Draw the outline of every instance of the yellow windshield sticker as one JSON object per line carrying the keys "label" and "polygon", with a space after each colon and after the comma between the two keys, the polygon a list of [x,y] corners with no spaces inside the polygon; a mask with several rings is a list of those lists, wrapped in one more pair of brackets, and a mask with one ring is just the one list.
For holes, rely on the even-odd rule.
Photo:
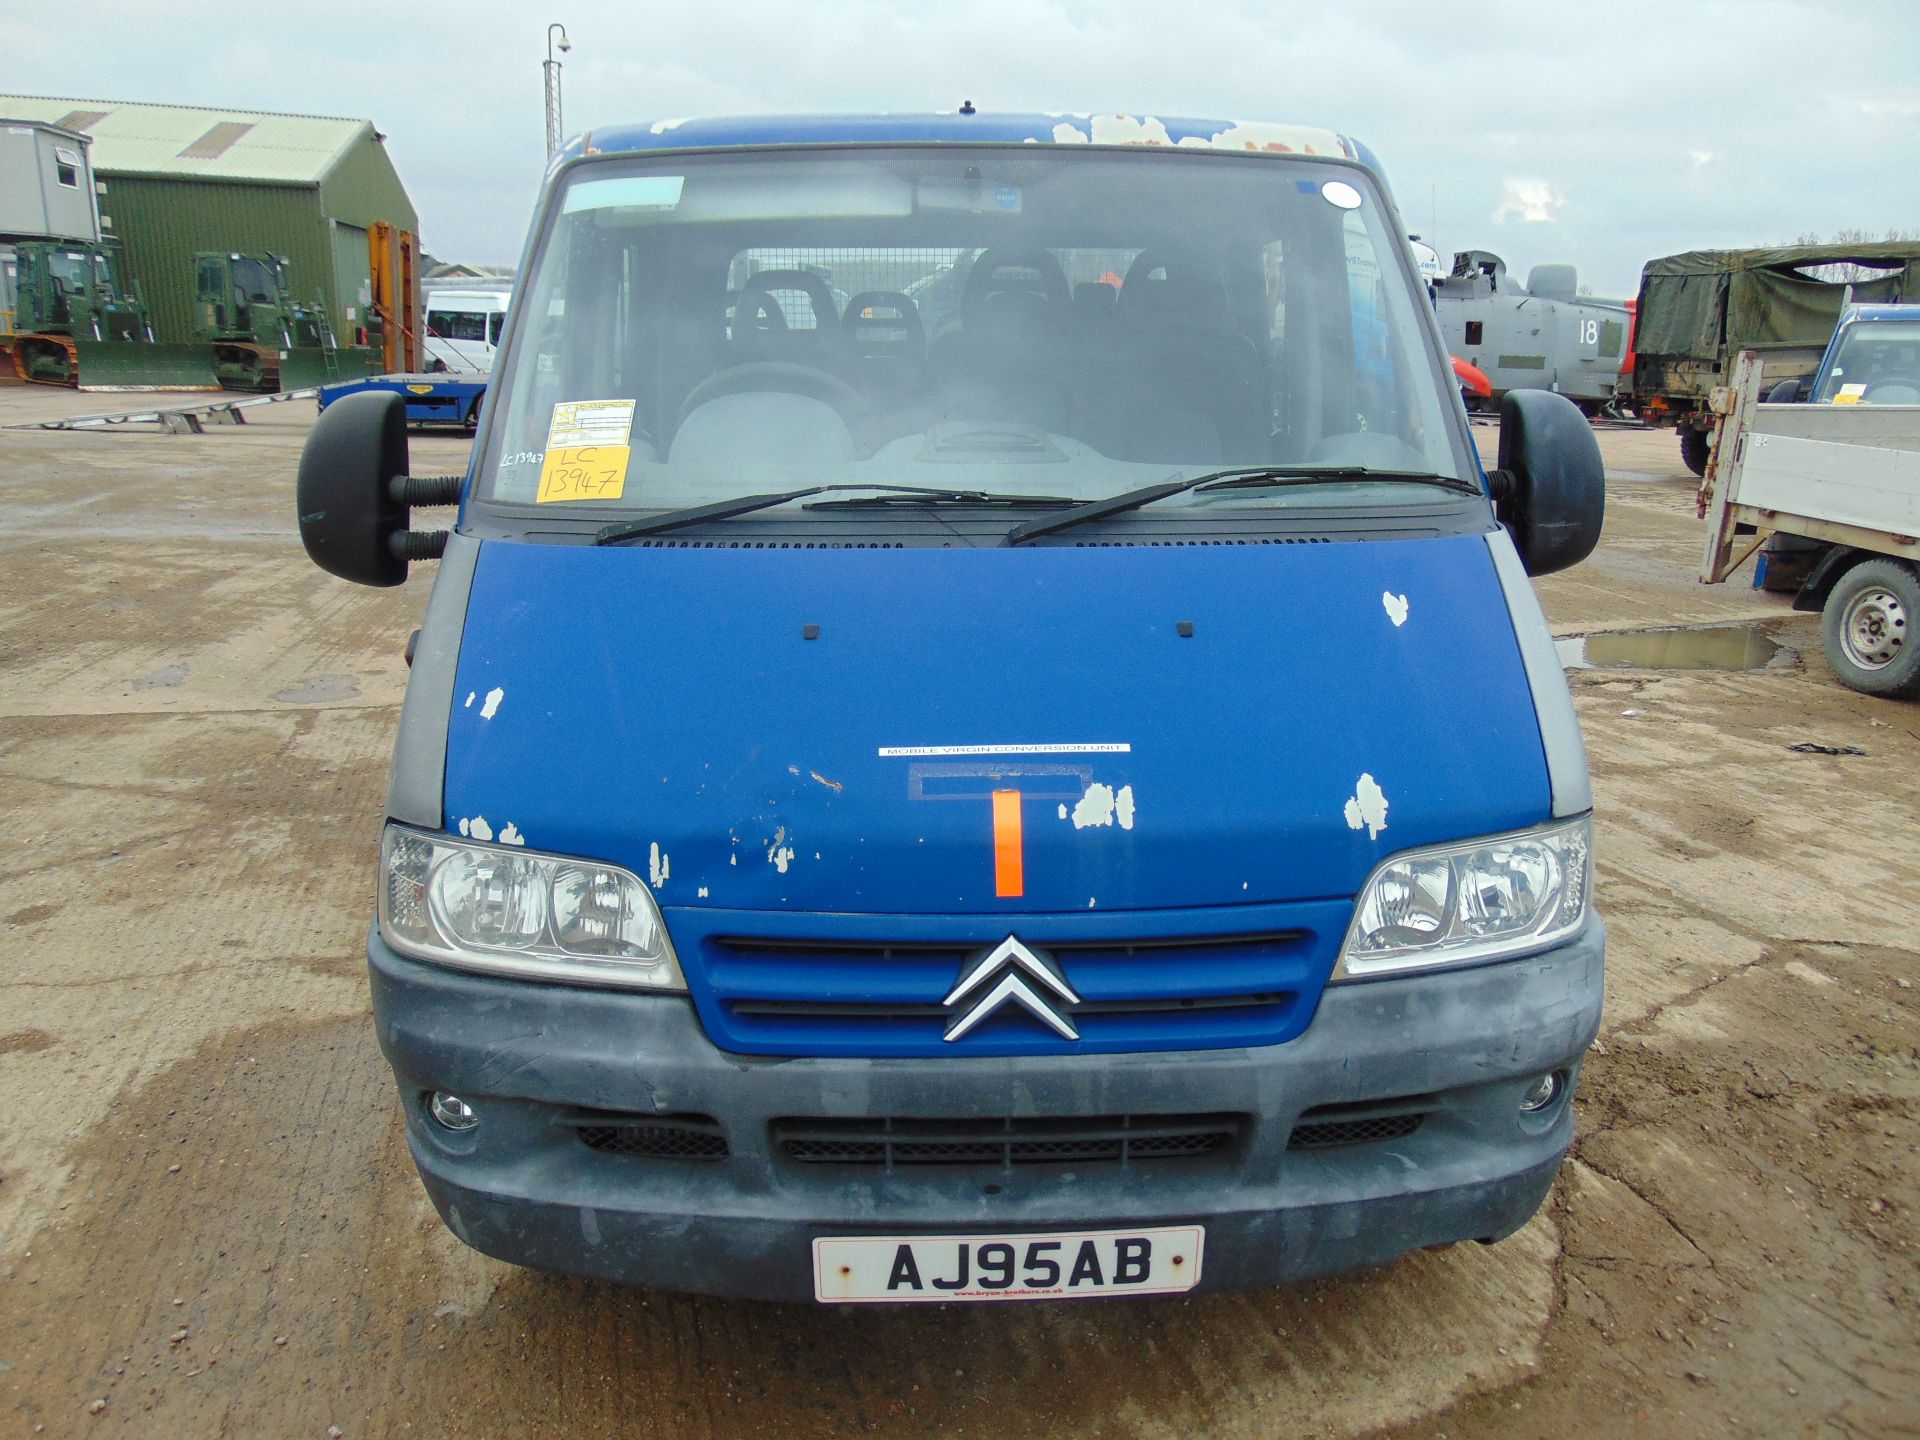
{"label": "yellow windshield sticker", "polygon": [[536,503],[553,503],[620,499],[622,494],[630,457],[630,446],[608,445],[547,448],[543,458]]}
{"label": "yellow windshield sticker", "polygon": [[547,440],[548,450],[598,446],[628,446],[636,402],[631,399],[562,402],[554,404]]}
{"label": "yellow windshield sticker", "polygon": [[1832,403],[1839,405],[1851,405],[1860,403],[1867,388],[1866,383],[1849,383],[1842,386],[1839,392],[1833,398]]}

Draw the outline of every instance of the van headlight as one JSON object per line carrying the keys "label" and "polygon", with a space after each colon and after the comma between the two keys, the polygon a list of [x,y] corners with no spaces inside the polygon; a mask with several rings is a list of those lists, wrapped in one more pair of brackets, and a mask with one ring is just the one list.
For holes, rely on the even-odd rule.
{"label": "van headlight", "polygon": [[640,878],[619,866],[457,839],[389,823],[383,834],[379,924],[385,942],[404,955],[460,968],[557,981],[677,991],[686,987],[651,891]]}
{"label": "van headlight", "polygon": [[1591,817],[1480,840],[1405,852],[1380,864],[1363,888],[1333,980],[1358,979],[1490,960],[1549,947],[1577,931],[1586,919],[1590,886]]}

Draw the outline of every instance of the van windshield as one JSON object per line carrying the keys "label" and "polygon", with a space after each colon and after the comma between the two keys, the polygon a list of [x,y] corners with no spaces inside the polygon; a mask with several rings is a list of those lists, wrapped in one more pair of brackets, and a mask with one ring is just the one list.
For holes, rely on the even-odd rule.
{"label": "van windshield", "polygon": [[1172,477],[1242,466],[1330,467],[1344,478],[1268,491],[1196,491],[1151,509],[1169,524],[1191,507],[1302,506],[1363,490],[1368,503],[1433,504],[1445,491],[1370,471],[1470,479],[1474,473],[1387,204],[1364,169],[1301,157],[939,146],[712,153],[599,160],[573,166],[553,201],[502,356],[479,476],[481,502],[605,520],[815,484],[907,485],[1091,499]]}
{"label": "van windshield", "polygon": [[1858,321],[1848,326],[1827,375],[1814,399],[1819,403],[1920,405],[1920,309],[1913,320]]}

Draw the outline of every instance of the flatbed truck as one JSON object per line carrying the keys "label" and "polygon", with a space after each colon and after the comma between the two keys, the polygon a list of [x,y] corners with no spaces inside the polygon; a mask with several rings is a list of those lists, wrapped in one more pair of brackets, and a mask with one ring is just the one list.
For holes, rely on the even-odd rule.
{"label": "flatbed truck", "polygon": [[1863,693],[1907,699],[1920,692],[1920,504],[1920,404],[1769,403],[1761,398],[1777,382],[1764,374],[1759,351],[1740,354],[1731,386],[1715,393],[1716,439],[1699,498],[1707,526],[1700,578],[1705,583],[1721,583],[1777,536],[1800,536],[1825,546],[1795,593],[1794,609],[1823,613],[1823,652],[1841,681]]}

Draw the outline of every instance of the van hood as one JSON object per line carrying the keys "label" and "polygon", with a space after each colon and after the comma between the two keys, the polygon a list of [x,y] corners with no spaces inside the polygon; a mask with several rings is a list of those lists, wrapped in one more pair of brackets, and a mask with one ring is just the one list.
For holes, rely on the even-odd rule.
{"label": "van hood", "polygon": [[1549,818],[1550,790],[1538,723],[1509,613],[1484,536],[1343,543],[975,549],[598,548],[488,541],[476,560],[450,716],[443,795],[449,831],[619,863],[650,879],[663,905],[785,911],[962,914],[1216,906],[1353,896],[1381,857],[1413,846],[1517,829]]}

